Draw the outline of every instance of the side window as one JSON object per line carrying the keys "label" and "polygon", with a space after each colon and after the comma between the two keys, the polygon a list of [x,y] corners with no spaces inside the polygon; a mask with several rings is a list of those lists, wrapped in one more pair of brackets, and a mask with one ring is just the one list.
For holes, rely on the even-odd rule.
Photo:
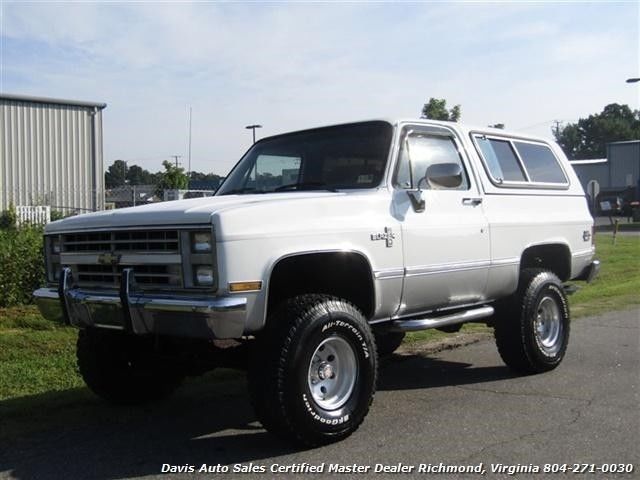
{"label": "side window", "polygon": [[567,179],[551,149],[545,145],[528,143],[515,141],[514,144],[532,182],[554,183],[567,184]]}
{"label": "side window", "polygon": [[483,157],[492,177],[499,181],[509,181],[526,182],[526,177],[514,152],[509,141],[490,139],[483,137],[476,137],[476,141],[482,153]]}
{"label": "side window", "polygon": [[[452,137],[435,135],[413,131],[409,131],[405,137],[401,148],[395,183],[398,187],[406,189],[417,188],[419,182],[425,175],[427,168],[431,165],[441,163],[457,163],[461,167],[463,174],[462,184],[453,190],[469,190],[469,181],[463,164],[455,143]],[[425,190],[431,187],[424,182],[419,186]]]}

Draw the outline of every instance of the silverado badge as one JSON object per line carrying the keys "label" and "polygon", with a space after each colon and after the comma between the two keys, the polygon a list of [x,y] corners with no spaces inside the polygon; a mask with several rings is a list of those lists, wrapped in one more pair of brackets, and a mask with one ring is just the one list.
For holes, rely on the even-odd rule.
{"label": "silverado badge", "polygon": [[386,247],[392,247],[395,236],[391,227],[385,227],[384,232],[374,233],[371,234],[371,240],[373,241],[382,240],[386,240]]}
{"label": "silverado badge", "polygon": [[110,253],[103,253],[98,255],[98,257],[97,262],[102,265],[117,265],[120,261],[121,255]]}

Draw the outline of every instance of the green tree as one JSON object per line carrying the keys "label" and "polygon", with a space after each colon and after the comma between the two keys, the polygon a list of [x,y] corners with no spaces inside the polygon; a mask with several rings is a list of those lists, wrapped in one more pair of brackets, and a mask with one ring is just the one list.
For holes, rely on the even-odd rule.
{"label": "green tree", "polygon": [[112,165],[108,167],[107,171],[105,174],[105,188],[113,188],[125,185],[126,181],[128,168],[126,162],[123,160],[115,160]]}
{"label": "green tree", "polygon": [[162,163],[166,171],[157,173],[156,194],[162,198],[164,190],[185,189],[188,187],[188,178],[185,172],[184,168],[178,167],[166,160]]}
{"label": "green tree", "polygon": [[422,113],[421,118],[423,118],[456,122],[460,119],[461,113],[461,109],[460,105],[455,105],[449,110],[446,106],[446,99],[438,99],[431,97],[427,103],[425,103],[422,109]]}
{"label": "green tree", "polygon": [[205,181],[209,182],[218,183],[221,181],[222,177],[219,175],[211,173],[206,174],[201,172],[191,171],[189,174],[189,180],[198,181]]}
{"label": "green tree", "polygon": [[153,180],[153,174],[137,165],[132,165],[127,172],[126,179],[128,184],[133,185],[146,185],[154,183]]}
{"label": "green tree", "polygon": [[606,154],[606,144],[611,142],[640,139],[640,110],[631,110],[629,106],[614,103],[605,106],[602,112],[579,119],[577,123],[570,123],[555,130],[554,135],[566,154],[571,159],[583,159],[604,158]]}

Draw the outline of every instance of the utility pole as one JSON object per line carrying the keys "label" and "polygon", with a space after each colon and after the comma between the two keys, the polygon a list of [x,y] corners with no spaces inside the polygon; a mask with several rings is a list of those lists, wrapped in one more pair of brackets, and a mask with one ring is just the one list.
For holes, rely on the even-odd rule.
{"label": "utility pole", "polygon": [[561,123],[563,123],[559,120],[554,120],[553,122],[555,125],[555,127],[552,127],[552,132],[553,132],[555,137],[557,138],[559,136]]}
{"label": "utility pole", "polygon": [[254,125],[249,125],[244,128],[249,129],[251,129],[253,134],[253,143],[255,144],[256,139],[255,134],[255,130],[258,128],[262,128],[262,125],[252,124]]}
{"label": "utility pole", "polygon": [[188,176],[190,176],[191,170],[191,156],[192,134],[192,108],[190,105],[189,109],[188,130]]}
{"label": "utility pole", "polygon": [[173,157],[175,161],[175,166],[178,167],[179,165],[179,158],[183,157],[180,155],[171,155],[172,159]]}

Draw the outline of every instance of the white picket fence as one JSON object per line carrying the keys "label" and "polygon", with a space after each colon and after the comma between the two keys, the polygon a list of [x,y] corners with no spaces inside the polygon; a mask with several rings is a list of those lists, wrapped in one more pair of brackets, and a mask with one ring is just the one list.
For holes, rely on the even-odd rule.
{"label": "white picket fence", "polygon": [[43,225],[49,223],[51,220],[51,206],[16,206],[16,222],[18,227],[25,224],[38,225]]}

